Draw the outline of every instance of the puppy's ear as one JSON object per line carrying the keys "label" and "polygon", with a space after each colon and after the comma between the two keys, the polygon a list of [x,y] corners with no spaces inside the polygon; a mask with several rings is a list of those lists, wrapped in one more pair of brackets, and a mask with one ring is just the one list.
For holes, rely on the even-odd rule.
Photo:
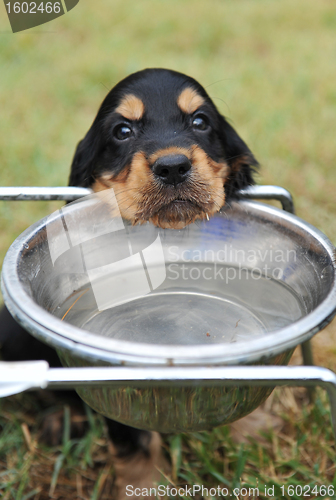
{"label": "puppy's ear", "polygon": [[238,197],[238,191],[247,187],[255,183],[253,176],[259,165],[253,154],[245,143],[229,123],[222,117],[221,129],[223,132],[223,139],[226,156],[226,160],[230,168],[229,175],[225,184],[226,200]]}
{"label": "puppy's ear", "polygon": [[72,163],[69,180],[69,186],[90,187],[94,181],[94,170],[103,147],[102,135],[99,129],[97,121],[95,121],[86,135],[78,144],[76,149]]}

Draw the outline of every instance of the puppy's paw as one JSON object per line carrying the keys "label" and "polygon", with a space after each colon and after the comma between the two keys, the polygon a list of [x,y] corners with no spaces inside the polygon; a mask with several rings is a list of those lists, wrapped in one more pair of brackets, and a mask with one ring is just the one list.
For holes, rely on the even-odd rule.
{"label": "puppy's paw", "polygon": [[165,476],[169,469],[168,463],[163,456],[161,438],[157,432],[152,432],[150,442],[145,452],[142,450],[126,457],[118,457],[116,450],[112,444],[113,454],[113,462],[115,473],[114,491],[113,500],[119,500],[149,498],[156,498],[153,489],[150,497],[150,488],[157,488],[158,485],[166,483]]}

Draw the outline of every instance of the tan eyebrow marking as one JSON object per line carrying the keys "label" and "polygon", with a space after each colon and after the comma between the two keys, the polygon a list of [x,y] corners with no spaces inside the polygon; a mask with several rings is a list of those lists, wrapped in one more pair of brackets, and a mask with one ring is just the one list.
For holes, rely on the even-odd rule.
{"label": "tan eyebrow marking", "polygon": [[138,120],[142,118],[145,109],[142,100],[132,94],[128,94],[123,98],[118,106],[115,111],[120,114],[125,118],[131,120]]}
{"label": "tan eyebrow marking", "polygon": [[178,98],[177,103],[181,110],[187,114],[191,114],[196,111],[199,107],[205,103],[204,98],[198,94],[196,90],[190,87],[186,87],[181,93]]}

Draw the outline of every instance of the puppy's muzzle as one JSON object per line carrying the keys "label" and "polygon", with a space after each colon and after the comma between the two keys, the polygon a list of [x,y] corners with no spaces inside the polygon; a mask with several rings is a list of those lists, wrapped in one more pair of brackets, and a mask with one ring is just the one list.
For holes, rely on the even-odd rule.
{"label": "puppy's muzzle", "polygon": [[191,164],[189,160],[185,155],[178,154],[176,155],[170,155],[159,157],[155,162],[153,166],[153,172],[156,177],[163,183],[175,186],[185,181],[189,175],[189,172],[191,168]]}

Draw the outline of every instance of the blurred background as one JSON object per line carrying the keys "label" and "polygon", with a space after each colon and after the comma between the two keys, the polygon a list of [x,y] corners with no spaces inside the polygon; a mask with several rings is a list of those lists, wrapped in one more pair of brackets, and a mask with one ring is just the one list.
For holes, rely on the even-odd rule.
{"label": "blurred background", "polygon": [[[0,11],[0,186],[58,186],[67,184],[69,168],[76,145],[89,128],[105,95],[119,80],[131,73],[147,67],[165,67],[186,73],[201,83],[219,108],[247,143],[261,164],[258,183],[282,185],[292,193],[298,215],[320,229],[336,244],[336,152],[335,129],[336,94],[336,9],[333,0],[239,0],[145,0],[129,2],[122,0],[103,0],[92,2],[80,0],[79,4],[67,14],[47,24],[16,34],[12,34],[3,2]],[[263,471],[265,481],[281,482],[287,474],[296,477],[298,482],[312,481],[312,467],[317,480],[334,481],[335,469],[331,451],[333,439],[322,395],[313,442],[306,435],[311,434],[309,414],[304,421],[301,405],[288,396],[280,398],[286,413],[294,412],[290,431],[286,434],[290,444],[276,445],[273,437],[270,443],[242,452],[234,444],[226,453],[236,465],[233,470],[228,464],[226,477],[238,480],[244,469]],[[223,435],[229,443],[228,431],[223,430],[194,441],[188,437],[167,441],[167,449],[173,458],[175,479],[186,477],[186,468],[181,476],[182,458],[193,473],[214,479],[213,466],[218,471],[208,455],[214,456],[223,445]],[[7,249],[16,236],[35,221],[59,208],[58,202],[0,202],[0,267]],[[336,370],[336,327],[334,322],[315,342],[317,361]],[[270,469],[270,458],[280,460],[277,471]],[[296,443],[308,442],[304,458]],[[308,461],[315,454],[324,458],[316,458],[318,466]],[[295,427],[293,419],[302,422]]]}
{"label": "blurred background", "polygon": [[[262,165],[258,182],[282,185],[291,191],[294,197],[298,214],[322,230],[336,243],[336,167],[335,115],[336,103],[336,10],[333,1],[300,0],[295,2],[270,0],[211,0],[207,1],[183,0],[144,0],[137,2],[102,0],[94,4],[81,0],[75,8],[64,16],[41,26],[16,34],[11,33],[4,5],[0,5],[0,185],[66,185],[75,146],[88,130],[105,95],[120,79],[135,71],[148,67],[166,67],[186,73],[201,82],[219,108],[243,137]],[[38,218],[53,209],[50,205],[1,203],[0,214],[0,246],[1,258],[15,236]]]}

